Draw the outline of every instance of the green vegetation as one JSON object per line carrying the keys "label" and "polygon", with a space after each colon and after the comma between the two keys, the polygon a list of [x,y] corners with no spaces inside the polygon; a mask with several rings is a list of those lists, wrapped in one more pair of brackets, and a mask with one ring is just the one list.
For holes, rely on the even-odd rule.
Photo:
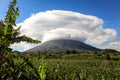
{"label": "green vegetation", "polygon": [[[44,75],[44,77],[46,76],[45,80],[119,80],[120,78],[120,53],[113,53],[95,52],[85,52],[69,51],[69,55],[67,50],[64,52],[53,52],[49,53],[45,52],[31,53],[17,53],[16,58],[17,59],[18,59],[17,56],[19,56],[19,60],[16,61],[19,62],[21,60],[20,57],[25,56],[26,56],[31,59],[31,61],[37,70],[38,69],[40,68],[40,66],[44,68],[41,68],[42,76]],[[44,59],[43,57],[44,55]]]}
{"label": "green vegetation", "polygon": [[16,2],[18,1],[14,0],[10,3],[10,4],[8,8],[7,15],[6,13],[5,19],[4,21],[0,21],[0,80],[11,80],[28,79],[38,79],[40,78],[35,76],[39,73],[38,72],[31,63],[28,59],[23,57],[23,62],[19,63],[15,63],[14,56],[14,55],[11,48],[9,48],[12,44],[21,42],[22,41],[28,42],[31,43],[38,43],[41,41],[34,40],[30,38],[25,36],[26,35],[20,35],[19,29],[21,28],[19,27],[17,27],[15,21],[16,23],[16,20],[19,15],[19,10],[17,6],[16,8]]}
{"label": "green vegetation", "polygon": [[[120,53],[112,50],[107,50],[100,52],[78,52],[74,50],[73,51],[57,52],[46,52],[30,53],[26,53],[12,52],[12,51],[9,47],[14,43],[24,41],[32,43],[38,43],[41,41],[34,40],[30,38],[25,36],[26,35],[21,36],[19,32],[20,27],[16,27],[16,25],[15,23],[17,18],[19,14],[19,11],[17,7],[15,7],[16,5],[16,0],[13,0],[10,4],[8,10],[7,15],[6,13],[5,21],[0,21],[0,80],[120,80]],[[14,28],[15,26],[16,28],[16,29]]]}

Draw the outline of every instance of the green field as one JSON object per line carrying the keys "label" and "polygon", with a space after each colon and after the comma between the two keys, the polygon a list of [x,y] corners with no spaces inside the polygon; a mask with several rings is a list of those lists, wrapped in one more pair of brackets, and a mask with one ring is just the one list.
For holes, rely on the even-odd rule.
{"label": "green field", "polygon": [[[66,52],[52,53],[20,53],[19,55],[19,60],[16,56],[17,59],[16,62],[20,62],[23,60],[20,57],[24,56],[28,57],[31,62],[35,67],[37,69],[44,67],[43,73],[44,76],[45,74],[45,80],[120,80],[120,53],[111,53],[93,52],[75,52],[69,51],[69,54],[67,50]],[[44,66],[43,65],[44,63]]]}

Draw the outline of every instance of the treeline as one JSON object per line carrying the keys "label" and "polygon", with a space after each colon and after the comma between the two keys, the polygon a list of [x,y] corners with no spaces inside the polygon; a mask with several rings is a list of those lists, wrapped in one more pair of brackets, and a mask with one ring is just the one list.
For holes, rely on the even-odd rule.
{"label": "treeline", "polygon": [[[72,58],[73,59],[74,54],[75,55],[74,59],[79,59],[83,59],[91,57],[94,59],[101,59],[105,60],[103,59],[112,60],[119,60],[120,58],[119,59],[120,52],[115,51],[106,49],[105,50],[99,51],[84,51],[80,52],[75,50],[69,50],[58,52],[39,52],[41,51],[37,52],[15,52],[17,58],[19,55],[19,57],[23,57],[24,56],[34,58],[32,57],[40,59],[44,56],[45,59],[56,59],[65,58],[66,56],[66,59],[68,55],[71,60]],[[77,55],[79,56],[76,56]],[[70,57],[71,55],[71,58]]]}

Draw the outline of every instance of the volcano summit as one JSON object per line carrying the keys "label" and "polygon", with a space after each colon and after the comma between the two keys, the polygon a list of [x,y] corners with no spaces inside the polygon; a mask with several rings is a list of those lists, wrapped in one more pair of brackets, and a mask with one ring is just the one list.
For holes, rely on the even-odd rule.
{"label": "volcano summit", "polygon": [[33,48],[26,51],[27,52],[31,52],[46,51],[63,51],[70,50],[85,51],[97,51],[101,50],[97,48],[84,43],[80,41],[75,40],[63,39],[59,39],[57,40],[52,40],[42,43],[39,45]]}

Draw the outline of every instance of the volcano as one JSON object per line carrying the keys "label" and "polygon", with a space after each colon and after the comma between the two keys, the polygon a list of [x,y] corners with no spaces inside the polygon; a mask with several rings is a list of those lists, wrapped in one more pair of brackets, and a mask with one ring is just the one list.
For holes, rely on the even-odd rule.
{"label": "volcano", "polygon": [[47,41],[43,43],[42,43],[39,45],[33,48],[26,51],[24,52],[31,52],[46,51],[58,51],[56,52],[69,50],[86,51],[99,51],[101,50],[97,48],[92,46],[80,41],[74,40],[64,39],[60,39],[58,40],[53,40]]}

